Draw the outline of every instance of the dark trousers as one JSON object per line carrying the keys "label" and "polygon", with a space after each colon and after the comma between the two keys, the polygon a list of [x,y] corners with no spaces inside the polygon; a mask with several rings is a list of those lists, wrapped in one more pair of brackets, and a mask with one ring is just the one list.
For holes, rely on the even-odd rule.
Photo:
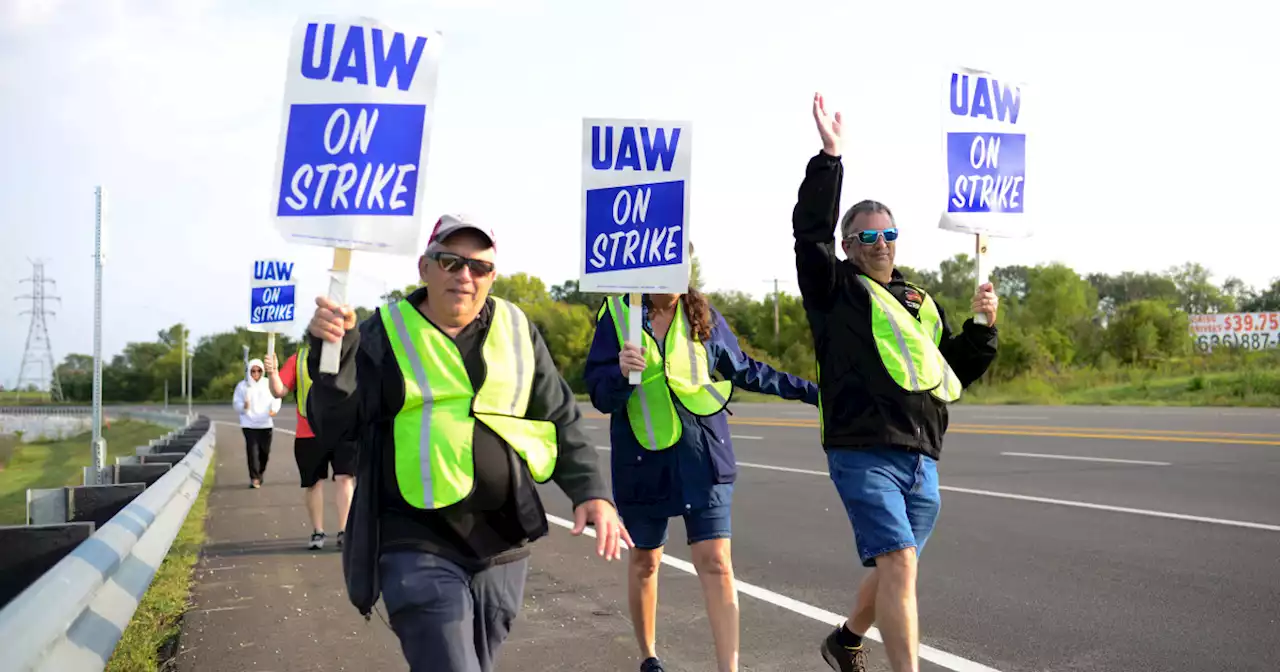
{"label": "dark trousers", "polygon": [[491,672],[499,650],[522,606],[528,558],[504,564],[473,574],[441,557],[418,551],[398,551],[383,554],[380,559],[382,597],[389,613],[392,627],[400,640],[403,652],[412,672]]}
{"label": "dark trousers", "polygon": [[250,479],[261,481],[269,460],[273,430],[269,428],[258,429],[250,428],[242,428],[245,439],[248,471]]}

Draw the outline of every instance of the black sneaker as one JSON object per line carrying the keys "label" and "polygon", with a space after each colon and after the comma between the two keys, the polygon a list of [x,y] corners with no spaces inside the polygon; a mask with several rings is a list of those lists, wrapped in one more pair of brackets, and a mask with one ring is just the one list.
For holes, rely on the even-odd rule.
{"label": "black sneaker", "polygon": [[344,531],[339,531],[336,536],[336,547],[341,548],[343,544],[344,535]]}
{"label": "black sneaker", "polygon": [[310,550],[319,550],[323,548],[327,534],[321,531],[315,531],[311,536],[309,546]]}
{"label": "black sneaker", "polygon": [[866,660],[865,641],[857,649],[851,649],[841,645],[838,638],[839,628],[831,632],[822,644],[821,651],[823,658],[832,669],[841,672],[867,672]]}
{"label": "black sneaker", "polygon": [[642,662],[640,668],[640,672],[665,672],[665,669],[659,659],[655,657],[651,657]]}

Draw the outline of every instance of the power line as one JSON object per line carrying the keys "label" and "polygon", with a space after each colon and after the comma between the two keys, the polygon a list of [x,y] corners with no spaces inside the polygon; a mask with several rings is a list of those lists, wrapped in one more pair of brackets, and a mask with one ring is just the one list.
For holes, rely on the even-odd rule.
{"label": "power line", "polygon": [[[60,297],[51,295],[45,289],[46,284],[56,287],[56,282],[45,277],[43,261],[31,261],[33,268],[32,277],[19,281],[32,284],[31,294],[16,296],[15,300],[31,299],[31,308],[19,314],[32,316],[17,384],[19,392],[26,385],[35,385],[38,389],[48,391],[53,402],[63,401],[62,391],[58,377],[46,320],[47,316],[57,315],[45,307],[45,301],[61,301]],[[39,370],[37,375],[31,369]]]}

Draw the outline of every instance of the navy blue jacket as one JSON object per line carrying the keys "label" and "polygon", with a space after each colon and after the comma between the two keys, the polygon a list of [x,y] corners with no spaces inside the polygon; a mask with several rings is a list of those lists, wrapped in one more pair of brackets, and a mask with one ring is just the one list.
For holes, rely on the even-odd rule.
{"label": "navy blue jacket", "polygon": [[[607,314],[597,325],[586,363],[584,376],[594,408],[610,416],[612,483],[616,505],[634,514],[661,517],[679,516],[687,510],[729,503],[737,471],[726,411],[707,417],[694,416],[676,402],[677,413],[683,426],[682,438],[668,450],[652,451],[642,448],[632,432],[625,408],[634,388],[619,369],[620,346],[612,317]],[[808,380],[779,371],[746,355],[723,317],[712,308],[713,330],[707,346],[709,367],[738,388],[818,405],[818,387]],[[643,330],[654,337],[647,307],[643,307]]]}

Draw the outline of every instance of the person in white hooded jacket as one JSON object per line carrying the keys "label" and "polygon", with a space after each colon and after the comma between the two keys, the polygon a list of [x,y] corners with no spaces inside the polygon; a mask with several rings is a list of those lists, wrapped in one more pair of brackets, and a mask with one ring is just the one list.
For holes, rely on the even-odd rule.
{"label": "person in white hooded jacket", "polygon": [[239,414],[240,424],[245,437],[247,462],[251,488],[259,488],[269,459],[274,424],[272,419],[281,409],[281,400],[274,397],[264,376],[264,365],[262,360],[256,358],[249,361],[247,378],[236,385],[233,400],[233,406]]}

